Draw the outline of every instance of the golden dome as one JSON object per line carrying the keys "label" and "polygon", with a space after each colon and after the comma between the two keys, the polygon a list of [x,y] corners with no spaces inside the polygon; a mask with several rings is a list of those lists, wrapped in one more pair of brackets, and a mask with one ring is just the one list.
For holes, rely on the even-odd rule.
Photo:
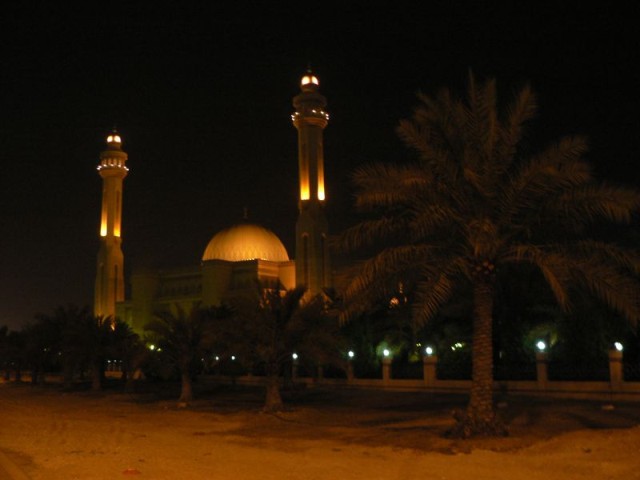
{"label": "golden dome", "polygon": [[240,261],[258,259],[280,262],[289,260],[286,249],[278,237],[270,230],[254,224],[240,224],[221,231],[213,237],[207,246],[202,257],[202,261],[213,260]]}

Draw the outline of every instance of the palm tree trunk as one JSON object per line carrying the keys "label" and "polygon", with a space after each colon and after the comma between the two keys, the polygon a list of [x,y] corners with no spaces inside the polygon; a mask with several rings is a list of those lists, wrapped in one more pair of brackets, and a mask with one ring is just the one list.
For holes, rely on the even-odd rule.
{"label": "palm tree trunk", "polygon": [[181,394],[179,399],[179,403],[187,404],[192,401],[193,397],[192,382],[190,372],[188,368],[181,370]]}
{"label": "palm tree trunk", "polygon": [[74,366],[69,360],[65,360],[63,367],[63,389],[71,389],[73,380]]}
{"label": "palm tree trunk", "polygon": [[278,375],[271,372],[267,373],[265,404],[263,410],[269,412],[281,411],[284,407],[280,391],[279,379]]}
{"label": "palm tree trunk", "polygon": [[95,361],[92,370],[92,390],[97,391],[102,390],[102,381],[103,377],[102,366],[102,361]]}
{"label": "palm tree trunk", "polygon": [[469,402],[465,414],[459,416],[458,422],[453,431],[455,436],[469,437],[477,435],[493,436],[506,434],[506,430],[503,424],[496,418],[493,406],[493,353],[492,330],[493,316],[494,286],[492,282],[480,281],[475,284],[473,288],[474,309],[473,316],[472,361],[472,382]]}

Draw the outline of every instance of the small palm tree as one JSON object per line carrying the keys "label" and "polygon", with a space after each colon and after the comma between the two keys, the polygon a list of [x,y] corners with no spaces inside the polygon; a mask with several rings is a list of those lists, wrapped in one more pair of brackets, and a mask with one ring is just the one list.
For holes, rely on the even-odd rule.
{"label": "small palm tree", "polygon": [[500,278],[502,266],[524,264],[536,267],[542,273],[562,309],[571,309],[571,287],[584,287],[632,322],[640,317],[637,301],[639,260],[635,254],[619,246],[597,239],[595,227],[605,222],[628,223],[640,204],[640,194],[633,190],[595,182],[583,156],[588,147],[582,137],[568,137],[534,156],[526,156],[520,145],[526,123],[533,117],[537,106],[531,90],[525,86],[504,111],[498,111],[495,80],[478,84],[471,74],[466,99],[455,98],[447,89],[434,97],[419,94],[420,102],[411,119],[401,121],[397,131],[408,147],[418,154],[415,162],[366,165],[355,172],[357,208],[371,216],[345,233],[339,243],[349,251],[373,250],[351,282],[345,295],[353,311],[364,307],[375,298],[387,293],[406,277],[417,278],[414,320],[422,326],[465,287],[473,302],[472,386],[467,410],[459,419],[454,432],[463,436],[506,433],[504,427],[496,420],[492,400],[492,325],[496,285]]}
{"label": "small palm tree", "polygon": [[81,342],[82,346],[80,350],[81,356],[89,366],[91,371],[91,382],[92,390],[97,391],[102,390],[105,376],[105,365],[108,353],[112,347],[114,339],[113,333],[115,324],[119,321],[107,317],[87,315],[80,318],[80,324],[75,328],[71,328],[69,332],[72,341]]}
{"label": "small palm tree", "polygon": [[192,373],[192,367],[194,363],[212,344],[216,335],[214,316],[211,310],[204,309],[195,304],[187,314],[181,305],[176,305],[174,311],[160,311],[155,314],[155,319],[145,326],[145,330],[158,336],[159,340],[158,344],[165,356],[178,368],[181,378],[181,392],[179,400],[179,404],[187,404],[193,400]]}
{"label": "small palm tree", "polygon": [[34,384],[44,382],[44,374],[48,367],[52,366],[52,360],[56,358],[61,338],[61,333],[54,319],[46,315],[38,314],[35,322],[27,325],[22,329],[25,336],[25,354],[27,363],[31,369],[31,382]]}
{"label": "small palm tree", "polygon": [[60,357],[63,375],[63,384],[66,389],[71,387],[75,373],[78,371],[82,372],[88,365],[92,348],[87,339],[89,330],[88,325],[93,323],[94,318],[88,306],[80,307],[73,305],[57,307],[50,316],[46,316],[47,321],[59,330],[58,343],[55,347]]}
{"label": "small palm tree", "polygon": [[323,296],[305,299],[305,287],[299,287],[285,292],[272,289],[265,289],[257,285],[253,296],[249,298],[237,299],[234,305],[236,315],[225,322],[224,335],[224,342],[229,350],[235,352],[247,366],[260,365],[264,367],[266,383],[264,411],[272,412],[284,410],[284,405],[280,391],[281,375],[285,366],[292,361],[292,354],[296,353],[302,358],[314,361],[318,364],[338,363],[338,351],[341,344],[338,335],[338,319],[327,314]]}
{"label": "small palm tree", "polygon": [[0,354],[5,373],[4,380],[9,381],[11,376],[11,372],[14,371],[14,378],[16,382],[21,381],[22,368],[27,364],[25,353],[26,337],[23,331],[11,331],[5,326],[0,329]]}
{"label": "small palm tree", "polygon": [[121,364],[122,380],[127,391],[132,390],[134,383],[134,372],[141,367],[148,355],[148,350],[139,336],[135,333],[130,325],[121,321],[116,321],[113,326],[113,340],[109,350],[109,355],[115,359],[120,360]]}

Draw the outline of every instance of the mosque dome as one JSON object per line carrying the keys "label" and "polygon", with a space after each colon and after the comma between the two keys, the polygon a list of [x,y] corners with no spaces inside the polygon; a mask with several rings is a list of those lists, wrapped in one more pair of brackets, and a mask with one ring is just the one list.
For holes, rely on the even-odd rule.
{"label": "mosque dome", "polygon": [[254,224],[245,223],[233,226],[216,234],[207,245],[202,258],[203,261],[212,260],[241,261],[257,259],[279,262],[288,261],[289,259],[286,249],[278,237],[270,230]]}

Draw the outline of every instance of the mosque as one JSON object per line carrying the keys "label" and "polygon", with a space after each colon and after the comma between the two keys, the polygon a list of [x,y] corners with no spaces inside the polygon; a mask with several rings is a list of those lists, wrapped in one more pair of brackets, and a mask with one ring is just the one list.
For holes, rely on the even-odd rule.
{"label": "mosque", "polygon": [[100,162],[97,168],[103,181],[100,232],[100,245],[97,260],[94,313],[104,317],[119,317],[139,332],[155,313],[178,303],[188,310],[196,301],[203,305],[214,306],[254,289],[257,280],[264,288],[290,289],[299,286],[305,286],[309,295],[315,295],[330,287],[332,283],[327,241],[328,227],[324,206],[325,202],[323,132],[328,123],[329,116],[325,110],[326,98],[320,94],[318,78],[309,71],[301,79],[299,92],[293,99],[294,112],[291,117],[298,134],[299,210],[295,238],[295,259],[290,259],[284,246],[274,232],[255,224],[245,223],[233,226],[216,234],[205,248],[200,265],[172,270],[141,270],[133,273],[130,280],[130,297],[125,299],[124,261],[121,232],[123,182],[128,172],[126,164],[129,155],[122,149],[122,138],[115,132],[107,137],[107,148],[100,155]]}

